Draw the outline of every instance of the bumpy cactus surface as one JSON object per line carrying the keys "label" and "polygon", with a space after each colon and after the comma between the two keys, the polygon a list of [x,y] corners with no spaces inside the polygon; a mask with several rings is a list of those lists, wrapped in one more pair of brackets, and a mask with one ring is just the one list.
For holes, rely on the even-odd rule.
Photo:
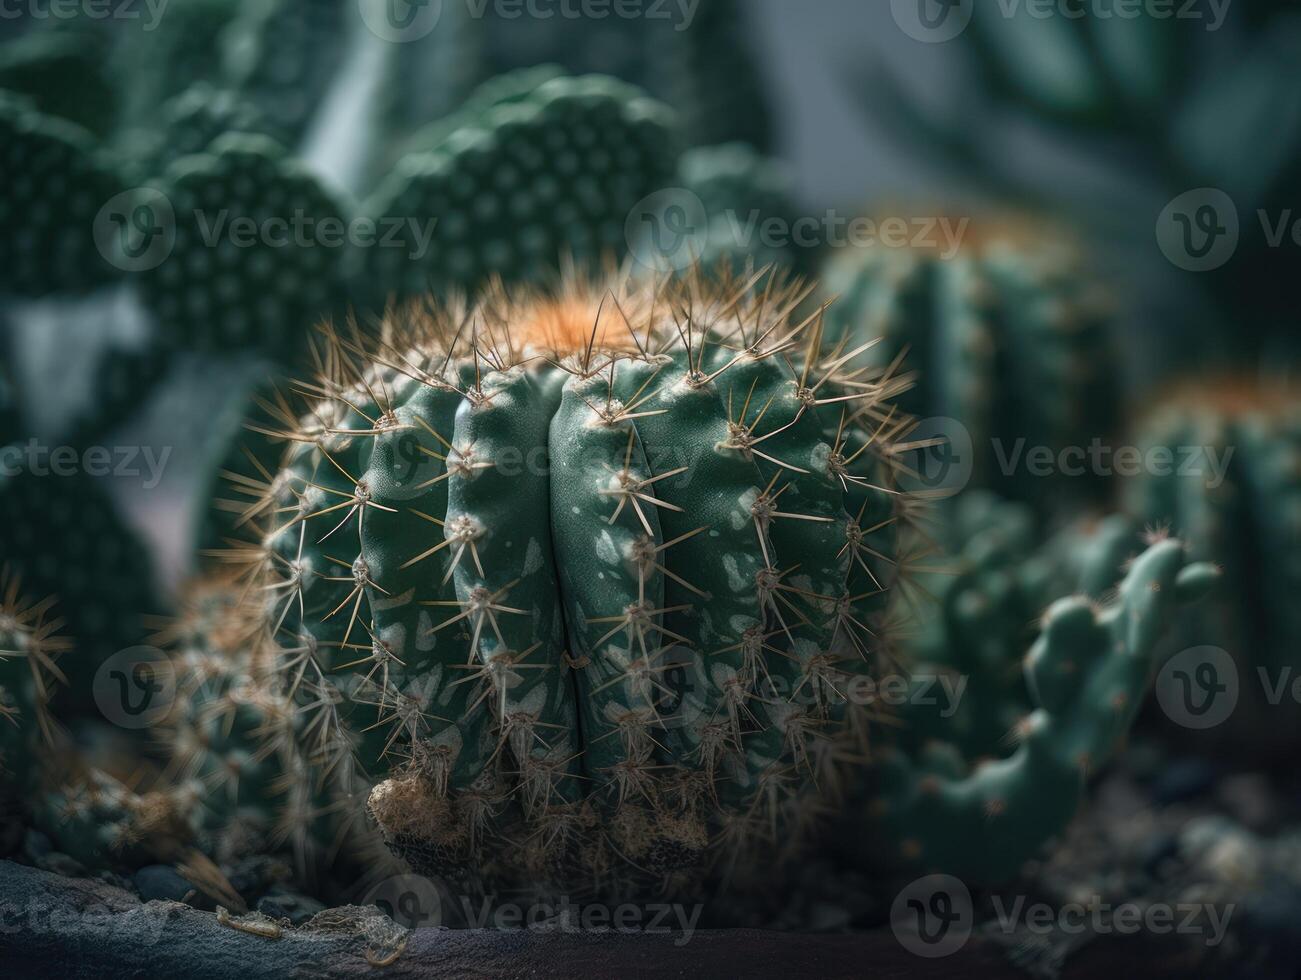
{"label": "bumpy cactus surface", "polygon": [[798,268],[803,254],[787,242],[796,216],[790,176],[774,161],[763,156],[744,143],[735,142],[716,146],[693,148],[682,155],[679,171],[682,186],[700,199],[708,224],[697,257],[706,268],[713,268],[719,261],[726,261],[739,273],[750,260],[756,269],[772,264],[790,268]]}
{"label": "bumpy cactus surface", "polygon": [[19,468],[17,475],[0,474],[0,554],[20,577],[30,595],[59,595],[61,613],[78,645],[78,655],[63,662],[70,683],[65,695],[89,704],[95,669],[103,659],[123,648],[138,644],[143,634],[142,617],[158,612],[151,559],[142,542],[123,522],[100,482],[87,475],[38,474],[22,469],[21,455],[16,463],[6,455],[6,465]]}
{"label": "bumpy cactus surface", "polygon": [[[554,279],[561,256],[584,264],[626,250],[625,221],[636,203],[651,192],[671,185],[678,152],[671,111],[637,90],[608,77],[562,77],[547,80],[525,96],[497,102],[426,151],[405,156],[377,191],[367,210],[386,228],[398,229],[390,246],[366,250],[375,304],[449,289],[475,290],[495,274],[513,282]],[[428,243],[419,241],[433,223]]]}
{"label": "bumpy cactus surface", "polygon": [[839,297],[828,316],[832,331],[860,338],[883,337],[874,354],[880,363],[890,363],[907,350],[907,365],[917,373],[917,384],[901,405],[919,417],[950,417],[968,428],[974,449],[973,476],[976,484],[1001,489],[1010,496],[1035,500],[1097,484],[1085,479],[1049,480],[1030,474],[1024,454],[1040,446],[1052,450],[1054,473],[1059,452],[1070,447],[1088,447],[1093,437],[1106,437],[1114,430],[1118,379],[1107,332],[1106,305],[1096,286],[1080,273],[1077,255],[1057,241],[1019,232],[983,233],[977,242],[971,229],[967,240],[952,257],[942,248],[891,249],[878,246],[847,251],[829,264],[823,281],[827,295]]}
{"label": "bumpy cactus surface", "polygon": [[99,152],[90,133],[73,123],[38,112],[30,101],[0,91],[0,226],[7,230],[0,238],[0,293],[37,297],[58,292],[81,292],[109,280],[115,271],[96,247],[93,226],[101,206],[122,189],[121,179]]}
{"label": "bumpy cactus surface", "polygon": [[[231,486],[249,541],[217,555],[238,574],[226,611],[191,633],[192,684],[172,740],[191,772],[218,787],[205,826],[214,839],[289,839],[302,854],[367,839],[361,799],[390,847],[419,870],[478,886],[556,887],[638,894],[744,880],[802,852],[837,812],[852,822],[860,858],[895,866],[911,861],[984,876],[1006,874],[1063,825],[1078,803],[1080,775],[1105,762],[1146,690],[1154,638],[1175,603],[1200,591],[1213,572],[1186,564],[1180,545],[1161,541],[1136,563],[1115,604],[1099,609],[1085,596],[1053,606],[1032,652],[1029,684],[1004,679],[1033,632],[1016,628],[1007,646],[973,655],[1001,659],[976,711],[1023,735],[1024,747],[994,770],[935,769],[929,751],[908,741],[866,754],[881,706],[864,692],[889,658],[888,603],[915,511],[894,481],[911,424],[888,404],[901,385],[893,373],[856,364],[864,352],[822,345],[820,317],[792,319],[803,294],[769,285],[707,284],[695,276],[659,283],[572,284],[558,294],[490,291],[475,308],[421,308],[389,319],[379,340],[330,333],[331,370],[305,389],[313,403],[280,437],[287,444],[279,468]],[[983,756],[995,738],[963,726],[932,729],[954,743],[953,760]],[[1065,781],[1076,780],[1044,806],[1025,787],[1030,777]],[[936,817],[927,808],[937,776],[955,780]],[[1110,550],[1086,575],[1093,582],[1117,568]],[[988,856],[975,829],[996,812]],[[962,653],[962,669],[987,669]]]}
{"label": "bumpy cactus surface", "polygon": [[[1292,389],[1234,379],[1182,389],[1162,402],[1144,421],[1137,440],[1145,458],[1166,460],[1125,483],[1128,510],[1140,521],[1169,528],[1195,542],[1200,556],[1224,564],[1229,586],[1187,634],[1201,642],[1219,643],[1239,661],[1244,699],[1262,694],[1256,671],[1265,670],[1272,683],[1296,665],[1301,633],[1301,612],[1294,598],[1301,587],[1301,561],[1296,544],[1301,538],[1301,400]],[[1301,719],[1283,705],[1258,704],[1235,712],[1232,728],[1257,742],[1262,734],[1277,745],[1301,736]]]}
{"label": "bumpy cactus surface", "polygon": [[143,291],[147,305],[158,320],[162,342],[172,348],[214,352],[255,351],[273,359],[289,361],[306,346],[305,338],[315,320],[335,313],[347,298],[343,285],[349,254],[341,209],[321,183],[271,139],[260,135],[231,133],[217,139],[206,152],[175,161],[162,186],[174,215],[175,238],[170,255],[144,276]]}
{"label": "bumpy cactus surface", "polygon": [[[1024,696],[1006,694],[1008,679],[1000,672],[1011,660],[963,664],[986,682],[978,687],[974,678],[964,697],[987,703],[953,713],[946,739],[941,718],[929,717],[923,740],[880,749],[866,833],[845,836],[850,851],[889,868],[949,872],[975,884],[1007,879],[1052,836],[1060,832],[1078,809],[1090,776],[1118,750],[1139,708],[1155,668],[1155,647],[1180,604],[1202,597],[1219,576],[1210,565],[1189,564],[1182,544],[1174,540],[1159,540],[1133,561],[1113,600],[1101,606],[1084,594],[1055,601],[1044,614],[1039,635],[1024,659],[1024,687],[1029,703],[1004,733],[1003,751],[991,751],[989,700],[1015,706]],[[912,697],[901,712],[903,743],[916,738],[908,723],[917,714],[934,716],[932,704]],[[1114,567],[1114,556],[1104,547],[1096,551],[1085,579],[1097,579]],[[930,669],[919,666],[915,683],[933,684]]]}
{"label": "bumpy cactus surface", "polygon": [[[870,622],[890,581],[891,494],[884,490],[897,426],[884,402],[893,382],[877,383],[846,354],[824,360],[816,318],[797,323],[789,315],[800,295],[784,289],[707,288],[695,281],[568,291],[550,297],[489,295],[480,307],[398,324],[373,348],[339,338],[339,368],[312,390],[319,397],[289,439],[284,465],[247,509],[262,535],[234,558],[253,568],[249,587],[269,601],[256,614],[259,671],[279,679],[262,711],[276,713],[292,701],[315,781],[346,799],[361,776],[393,775],[370,794],[370,808],[393,846],[426,870],[515,881],[558,880],[583,885],[692,872],[750,851],[795,854],[843,784],[841,771],[865,746],[868,711],[845,700],[846,684],[872,668]],[[259,755],[275,767],[280,748]]]}

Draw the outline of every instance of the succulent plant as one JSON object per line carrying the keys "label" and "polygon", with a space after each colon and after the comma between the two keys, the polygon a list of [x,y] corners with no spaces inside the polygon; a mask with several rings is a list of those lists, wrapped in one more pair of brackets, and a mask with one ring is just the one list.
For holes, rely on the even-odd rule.
{"label": "succulent plant", "polygon": [[[1165,464],[1146,468],[1143,474],[1125,482],[1127,509],[1140,521],[1170,529],[1196,542],[1199,556],[1224,564],[1227,584],[1218,601],[1190,623],[1184,637],[1221,644],[1238,662],[1244,699],[1264,692],[1256,673],[1264,670],[1274,683],[1297,665],[1297,647],[1301,639],[1301,617],[1293,600],[1301,575],[1295,544],[1301,531],[1301,401],[1290,388],[1233,378],[1185,386],[1163,399],[1143,422],[1137,442],[1147,460],[1162,452]],[[1301,736],[1301,719],[1283,705],[1259,704],[1235,712],[1234,734],[1258,743],[1264,740],[1282,746]]]}
{"label": "succulent plant", "polygon": [[1096,284],[1080,273],[1078,255],[1060,242],[1035,234],[993,230],[979,241],[966,241],[952,257],[930,249],[855,248],[834,259],[825,270],[824,293],[837,298],[828,313],[829,333],[852,345],[880,336],[873,355],[880,366],[896,364],[905,352],[918,384],[900,401],[903,408],[920,418],[951,418],[966,428],[974,449],[972,484],[997,489],[1009,497],[1039,502],[1098,493],[1097,479],[1040,479],[1029,470],[1028,453],[1050,449],[1055,463],[1064,448],[1085,451],[1093,439],[1110,436],[1116,424],[1119,381],[1107,328],[1107,305]]}
{"label": "succulent plant", "polygon": [[475,291],[495,275],[512,282],[556,279],[559,264],[566,256],[583,265],[626,251],[625,221],[638,200],[671,184],[678,153],[671,112],[632,87],[602,76],[561,77],[541,83],[524,97],[505,96],[442,139],[430,151],[407,154],[377,190],[367,209],[384,228],[397,230],[391,242],[367,251],[368,278],[377,294],[371,301],[381,310],[389,298],[405,299],[454,288]]}
{"label": "succulent plant", "polygon": [[35,298],[53,293],[80,293],[110,280],[116,272],[97,247],[93,225],[102,206],[123,188],[120,177],[98,149],[91,134],[75,124],[39,112],[29,100],[0,91],[0,129],[5,176],[0,194],[0,226],[7,230],[0,238],[0,293]]}
{"label": "succulent plant", "polygon": [[75,123],[97,134],[105,134],[114,123],[117,108],[113,90],[104,73],[108,45],[102,35],[81,29],[59,29],[51,25],[29,31],[0,46],[0,89],[29,97],[42,113]]}
{"label": "succulent plant", "polygon": [[0,555],[22,580],[26,591],[33,595],[57,594],[68,632],[78,643],[78,656],[65,658],[62,666],[70,681],[60,698],[76,699],[78,705],[90,704],[96,667],[110,654],[140,643],[146,632],[143,617],[159,612],[150,556],[140,539],[125,525],[98,479],[81,473],[63,476],[51,471],[42,475],[21,468],[15,475],[0,474]]}
{"label": "succulent plant", "polygon": [[303,136],[329,85],[342,68],[348,37],[349,14],[355,21],[355,5],[338,0],[267,0],[261,3],[241,4],[224,37],[224,73],[232,87],[260,109],[295,143]]}
{"label": "succulent plant", "polygon": [[55,601],[52,597],[33,603],[24,597],[19,578],[4,568],[0,573],[0,797],[20,794],[33,788],[41,772],[40,752],[54,741],[54,724],[49,705],[56,685],[65,680],[58,663],[60,656],[70,648],[69,640],[58,633],[63,622],[51,614]]}
{"label": "succulent plant", "polygon": [[[183,747],[191,770],[239,787],[211,817],[218,838],[287,812],[300,849],[358,837],[363,797],[387,844],[414,867],[474,887],[562,888],[635,894],[777,879],[772,867],[805,851],[837,812],[858,813],[896,864],[911,840],[887,812],[913,812],[926,791],[906,759],[870,766],[865,746],[879,713],[860,693],[887,658],[888,596],[898,577],[914,511],[893,479],[911,423],[888,406],[900,383],[855,363],[863,351],[822,348],[821,318],[793,319],[804,290],[695,276],[659,282],[570,283],[557,293],[491,289],[474,308],[424,305],[390,316],[379,338],[331,333],[331,372],[304,388],[313,402],[289,430],[278,470],[235,486],[248,541],[217,556],[240,576],[230,611],[196,632],[192,647],[211,652],[213,629],[223,630],[225,652],[183,672],[196,680],[172,743]],[[1017,715],[1029,748],[959,797],[995,802],[1009,781],[1008,820],[1025,838],[1012,850],[996,826],[997,854],[981,872],[1000,873],[1063,826],[1079,792],[1043,807],[1021,790],[1025,771],[1061,780],[1060,760],[1078,751],[1098,765],[1124,728],[1145,689],[1153,639],[1175,601],[1195,594],[1213,573],[1185,563],[1179,544],[1161,541],[1136,564],[1116,606],[1100,610],[1083,597],[1053,608],[1032,657],[1038,713]],[[1088,657],[1092,669],[1077,706],[1059,676]],[[869,807],[860,784],[875,771],[884,791]],[[945,805],[971,848],[968,811]]]}
{"label": "succulent plant", "polygon": [[[698,259],[708,269],[725,260],[738,273],[748,260],[758,269],[771,264],[803,270],[808,252],[782,240],[791,233],[796,215],[790,176],[774,161],[763,156],[745,143],[738,142],[691,149],[684,153],[678,169],[682,185],[701,201],[707,222]],[[775,236],[765,223],[777,223]]]}
{"label": "succulent plant", "polygon": [[[867,830],[856,824],[841,839],[856,858],[901,870],[943,872],[976,884],[1004,881],[1065,826],[1079,806],[1089,779],[1118,750],[1142,702],[1156,665],[1156,645],[1181,604],[1203,597],[1219,577],[1212,565],[1189,564],[1181,542],[1158,538],[1130,567],[1113,600],[1101,606],[1084,594],[1058,600],[1044,614],[1038,636],[1024,659],[1024,683],[1030,704],[1005,734],[1003,752],[990,753],[987,724],[975,726],[976,740],[959,709],[948,738],[935,731],[933,716],[921,743],[910,744],[909,720],[915,712],[933,715],[933,706],[910,696],[901,713],[902,744],[878,749],[878,768],[869,789]],[[995,677],[993,687],[967,691],[966,698],[992,700],[1006,681]],[[1103,549],[1091,574],[1103,575],[1111,560]],[[1003,664],[967,664],[974,676]],[[931,683],[932,678],[920,671],[913,684]],[[981,704],[980,711],[989,719],[989,705]]]}
{"label": "succulent plant", "polygon": [[[890,572],[871,555],[889,534],[890,497],[865,476],[890,465],[880,387],[841,388],[853,367],[818,364],[818,326],[788,319],[802,293],[775,287],[756,295],[735,283],[715,290],[690,282],[570,288],[554,296],[490,292],[472,314],[478,332],[458,330],[467,309],[394,324],[374,348],[340,337],[336,374],[311,389],[318,399],[292,433],[281,468],[245,510],[259,533],[232,557],[255,570],[247,586],[271,601],[253,612],[281,693],[292,691],[300,730],[318,735],[309,757],[317,771],[382,779],[369,804],[392,845],[427,870],[517,882],[548,878],[591,885],[631,875],[661,879],[758,846],[795,851],[816,820],[819,792],[836,793],[839,758],[866,737],[866,717],[836,692],[870,667],[868,620]],[[783,352],[802,366],[794,376],[784,367]]]}
{"label": "succulent plant", "polygon": [[663,46],[668,101],[682,113],[684,131],[690,145],[707,145],[739,141],[762,151],[771,149],[772,137],[768,100],[760,72],[743,5],[733,0],[701,0],[691,21],[675,27]]}
{"label": "succulent plant", "polygon": [[347,301],[345,281],[350,255],[343,211],[328,191],[275,141],[257,134],[229,133],[211,143],[206,152],[177,160],[167,172],[162,187],[174,216],[175,237],[166,259],[143,275],[142,293],[159,326],[159,342],[172,350],[258,353],[273,360],[291,364],[316,319],[333,317]]}

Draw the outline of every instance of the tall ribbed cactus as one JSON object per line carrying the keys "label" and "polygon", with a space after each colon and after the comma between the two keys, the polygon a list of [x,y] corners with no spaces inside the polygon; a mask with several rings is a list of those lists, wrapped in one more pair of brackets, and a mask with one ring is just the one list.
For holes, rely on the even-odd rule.
{"label": "tall ribbed cactus", "polygon": [[1272,685],[1296,667],[1301,633],[1301,612],[1294,598],[1301,583],[1301,561],[1296,544],[1301,538],[1301,400],[1293,388],[1242,378],[1226,378],[1183,388],[1161,402],[1142,423],[1137,441],[1148,460],[1163,452],[1168,464],[1127,481],[1124,488],[1129,511],[1139,520],[1166,527],[1196,543],[1199,556],[1224,564],[1227,584],[1221,599],[1185,633],[1201,642],[1221,643],[1239,662],[1244,702],[1226,730],[1259,744],[1292,745],[1301,735],[1301,715],[1282,704],[1265,704],[1257,671],[1264,670]]}
{"label": "tall ribbed cactus", "polygon": [[1117,416],[1119,378],[1107,331],[1107,307],[1098,285],[1081,272],[1079,256],[1060,241],[1038,232],[971,228],[955,253],[949,256],[943,247],[896,249],[879,246],[846,251],[827,265],[822,286],[827,297],[839,297],[828,314],[829,333],[852,336],[851,344],[879,336],[882,340],[872,356],[884,365],[907,353],[907,366],[917,374],[917,384],[900,405],[918,417],[947,417],[967,427],[975,452],[972,475],[975,484],[1000,489],[1014,497],[1039,501],[1096,485],[1098,481],[1037,478],[1028,468],[1026,453],[1048,447],[1055,476],[1057,454],[1070,447],[1088,448],[1093,438],[1112,434]]}
{"label": "tall ribbed cactus", "polygon": [[636,874],[659,878],[747,851],[793,854],[841,789],[843,766],[863,750],[869,712],[844,697],[850,683],[873,667],[871,619],[891,578],[889,470],[897,427],[884,400],[893,382],[876,383],[848,354],[825,360],[818,320],[790,321],[799,294],[773,286],[756,293],[732,284],[713,289],[692,278],[686,282],[571,289],[555,296],[490,294],[479,307],[394,323],[375,346],[335,337],[339,370],[312,389],[317,397],[263,495],[248,506],[261,534],[234,558],[250,563],[253,589],[269,601],[256,613],[263,663],[295,706],[297,731],[311,733],[313,783],[346,798],[360,772],[385,780],[370,795],[370,808],[392,845],[424,869],[517,881],[555,880],[591,885]]}

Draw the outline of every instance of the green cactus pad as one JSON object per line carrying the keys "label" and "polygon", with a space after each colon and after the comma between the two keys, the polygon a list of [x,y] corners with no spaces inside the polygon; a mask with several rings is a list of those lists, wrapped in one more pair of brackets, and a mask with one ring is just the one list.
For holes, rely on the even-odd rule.
{"label": "green cactus pad", "polygon": [[[570,258],[583,265],[626,252],[624,225],[635,204],[653,191],[670,186],[677,157],[671,112],[628,85],[600,76],[554,78],[539,85],[527,97],[495,105],[442,140],[434,150],[404,157],[367,207],[385,229],[397,229],[394,242],[369,250],[366,257],[374,304],[453,288],[475,290],[495,274],[508,281],[543,281],[557,279],[563,261]],[[423,233],[434,222],[426,250],[411,222]]]}
{"label": "green cactus pad", "polygon": [[329,193],[275,142],[263,136],[232,133],[218,138],[204,153],[179,159],[169,169],[161,186],[174,215],[175,237],[170,251],[158,266],[143,274],[142,287],[147,305],[158,322],[160,341],[167,349],[214,352],[251,351],[288,364],[308,347],[307,338],[318,321],[336,314],[346,299],[345,277],[351,260],[344,213]]}
{"label": "green cactus pad", "polygon": [[29,102],[0,92],[0,225],[7,230],[0,240],[0,292],[33,298],[56,292],[83,292],[113,279],[117,272],[96,246],[96,220],[102,207],[123,189],[120,177],[97,149],[90,134],[75,124],[39,113]]}

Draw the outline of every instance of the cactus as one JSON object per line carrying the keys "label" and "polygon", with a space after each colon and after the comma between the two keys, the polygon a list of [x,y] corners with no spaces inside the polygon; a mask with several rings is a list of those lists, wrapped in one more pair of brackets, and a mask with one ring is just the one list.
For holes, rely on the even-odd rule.
{"label": "cactus", "polygon": [[909,752],[898,746],[881,750],[866,831],[856,824],[843,838],[857,858],[901,870],[938,871],[959,876],[970,884],[995,883],[1008,879],[1053,836],[1060,832],[1078,808],[1089,777],[1115,753],[1140,705],[1154,668],[1154,646],[1180,604],[1202,597],[1219,577],[1211,565],[1189,564],[1181,542],[1157,539],[1131,566],[1113,601],[1101,607],[1084,595],[1058,600],[1044,614],[1040,634],[1024,660],[1025,684],[1033,704],[1006,734],[1011,754],[986,755],[982,746],[965,745],[959,732],[950,740],[934,737]]}
{"label": "cactus", "polygon": [[158,612],[150,558],[142,543],[123,523],[112,502],[94,478],[84,475],[38,475],[21,469],[15,476],[0,472],[0,554],[21,578],[30,594],[59,594],[61,612],[78,644],[78,654],[62,663],[69,682],[61,696],[76,700],[78,705],[89,703],[95,669],[103,659],[121,649],[139,644],[145,634],[143,617]]}
{"label": "cactus", "polygon": [[347,39],[346,25],[356,18],[355,5],[338,0],[266,0],[260,3],[243,4],[230,24],[225,39],[224,74],[236,91],[263,111],[281,131],[287,133],[292,146],[303,136],[329,85],[343,63]]}
{"label": "cactus", "polygon": [[0,186],[0,226],[7,230],[0,238],[0,292],[35,298],[53,293],[83,292],[113,278],[114,269],[96,247],[94,224],[101,207],[122,188],[121,178],[98,150],[90,134],[75,124],[39,113],[28,100],[0,92],[0,154],[4,158]]}
{"label": "cactus", "polygon": [[57,662],[70,647],[70,642],[59,633],[63,622],[51,614],[55,601],[52,597],[33,604],[23,597],[19,578],[3,568],[0,572],[0,797],[32,790],[40,774],[40,754],[54,742],[54,721],[49,709],[55,685],[66,681]]}
{"label": "cactus", "polygon": [[100,33],[78,28],[58,29],[52,25],[30,31],[0,46],[0,88],[30,98],[42,113],[69,121],[102,136],[114,123],[117,108],[113,89],[105,76],[104,65],[108,47]]}
{"label": "cactus", "polygon": [[1024,453],[1047,446],[1055,455],[1072,446],[1085,450],[1093,439],[1110,435],[1116,422],[1118,376],[1106,325],[1106,306],[1096,285],[1079,276],[1077,256],[1062,243],[1039,236],[993,229],[980,241],[966,241],[951,259],[929,249],[855,249],[830,262],[823,284],[826,295],[839,297],[829,314],[829,331],[852,345],[879,335],[884,339],[874,353],[879,364],[890,364],[908,350],[908,364],[918,372],[918,384],[900,404],[916,416],[952,418],[967,428],[974,448],[973,481],[1014,498],[1042,502],[1068,492],[1097,494],[1097,480],[1037,479],[1028,471]]}
{"label": "cactus", "polygon": [[[391,298],[403,299],[451,289],[476,290],[495,274],[509,281],[540,281],[556,278],[563,257],[585,264],[625,250],[625,222],[635,203],[653,191],[670,186],[678,155],[669,111],[630,86],[599,76],[552,78],[525,97],[495,105],[442,140],[433,151],[413,153],[402,159],[376,192],[367,211],[399,234],[395,242],[368,250],[368,276],[377,292],[371,303],[380,308]],[[417,235],[432,223],[432,234],[426,250]]]}
{"label": "cactus", "polygon": [[772,138],[768,101],[756,62],[742,5],[733,0],[702,0],[690,24],[677,25],[664,44],[668,101],[682,112],[686,137],[690,145],[706,145],[737,141],[744,142],[761,151],[770,150]]}
{"label": "cactus", "polygon": [[[291,364],[315,320],[335,314],[347,299],[343,283],[350,259],[341,209],[328,192],[273,140],[256,134],[229,133],[212,142],[207,152],[175,161],[161,185],[175,215],[175,240],[170,254],[155,268],[143,274],[142,289],[147,304],[159,323],[160,343],[172,350],[255,352]],[[248,221],[255,223],[251,244],[243,244],[236,236],[249,236]],[[302,218],[314,224],[295,229],[293,222]]]}
{"label": "cactus", "polygon": [[[1186,387],[1164,398],[1141,424],[1137,442],[1146,459],[1162,451],[1169,465],[1150,468],[1124,485],[1127,508],[1139,521],[1169,528],[1197,543],[1200,556],[1224,564],[1231,587],[1183,633],[1186,639],[1219,644],[1236,658],[1243,679],[1242,696],[1260,701],[1262,686],[1256,682],[1257,671],[1264,670],[1273,683],[1296,665],[1296,651],[1301,639],[1301,615],[1293,598],[1301,584],[1301,566],[1294,546],[1301,532],[1301,401],[1291,389],[1230,378]],[[1301,718],[1284,706],[1260,703],[1236,711],[1228,735],[1257,745],[1291,745],[1301,734]]]}
{"label": "cactus", "polygon": [[742,142],[694,148],[683,154],[679,169],[682,185],[701,201],[708,223],[699,259],[706,268],[712,268],[722,260],[739,272],[748,260],[758,269],[770,264],[803,269],[803,254],[791,244],[770,244],[764,240],[766,222],[780,222],[779,235],[790,235],[796,215],[790,177],[781,167]]}
{"label": "cactus", "polygon": [[[630,895],[777,882],[775,868],[812,846],[836,812],[858,813],[853,840],[877,840],[893,864],[912,839],[882,809],[914,816],[921,790],[911,763],[889,751],[875,770],[864,753],[876,711],[855,694],[887,657],[888,597],[902,567],[914,511],[891,475],[911,425],[886,404],[898,381],[855,366],[863,351],[822,350],[820,318],[790,319],[803,291],[692,277],[656,283],[571,284],[560,294],[491,290],[475,308],[423,307],[389,317],[379,339],[330,333],[333,371],[305,389],[316,400],[284,439],[282,464],[259,489],[239,483],[248,542],[218,556],[241,577],[218,670],[186,669],[198,682],[174,737],[200,772],[242,775],[230,808],[212,815],[211,833],[237,835],[289,803],[305,846],[363,834],[357,809],[362,796],[388,845],[414,867],[474,887],[562,888]],[[1053,607],[1030,661],[1037,665],[1020,696],[1046,710],[998,715],[1008,685],[991,684],[989,714],[1019,723],[1030,747],[1011,759],[1007,824],[1026,833],[1025,853],[1058,829],[1079,788],[1039,811],[1016,782],[1030,768],[1060,782],[1062,757],[1084,751],[1099,765],[1134,713],[1149,673],[1152,641],[1175,599],[1193,596],[1212,574],[1163,541],[1137,562],[1116,606],[1099,611],[1084,597]],[[1097,661],[1076,706],[1059,673],[1087,653]],[[1012,873],[1016,856],[999,825],[988,872]],[[955,832],[977,851],[964,808],[946,807]],[[883,790],[869,806],[858,783],[875,771]],[[938,858],[965,873],[964,856],[937,851]],[[914,829],[928,839],[938,823],[926,816]]]}
{"label": "cactus", "polygon": [[[300,731],[316,735],[309,758],[326,786],[350,797],[354,778],[384,779],[370,795],[370,808],[393,847],[425,870],[516,883],[550,881],[590,888],[614,882],[695,878],[752,848],[795,855],[839,789],[842,759],[861,749],[867,718],[838,692],[871,667],[869,620],[888,578],[865,562],[889,535],[859,522],[893,506],[866,476],[890,463],[881,387],[859,380],[848,358],[821,364],[817,320],[788,320],[802,293],[775,286],[758,292],[691,281],[569,289],[553,297],[490,293],[477,309],[393,324],[375,348],[337,337],[338,370],[310,389],[319,397],[302,427],[287,433],[284,464],[247,508],[256,531],[248,547],[226,556],[252,569],[246,588],[270,601],[251,610],[279,696],[292,691]],[[280,772],[296,785],[321,786],[322,780]]]}

